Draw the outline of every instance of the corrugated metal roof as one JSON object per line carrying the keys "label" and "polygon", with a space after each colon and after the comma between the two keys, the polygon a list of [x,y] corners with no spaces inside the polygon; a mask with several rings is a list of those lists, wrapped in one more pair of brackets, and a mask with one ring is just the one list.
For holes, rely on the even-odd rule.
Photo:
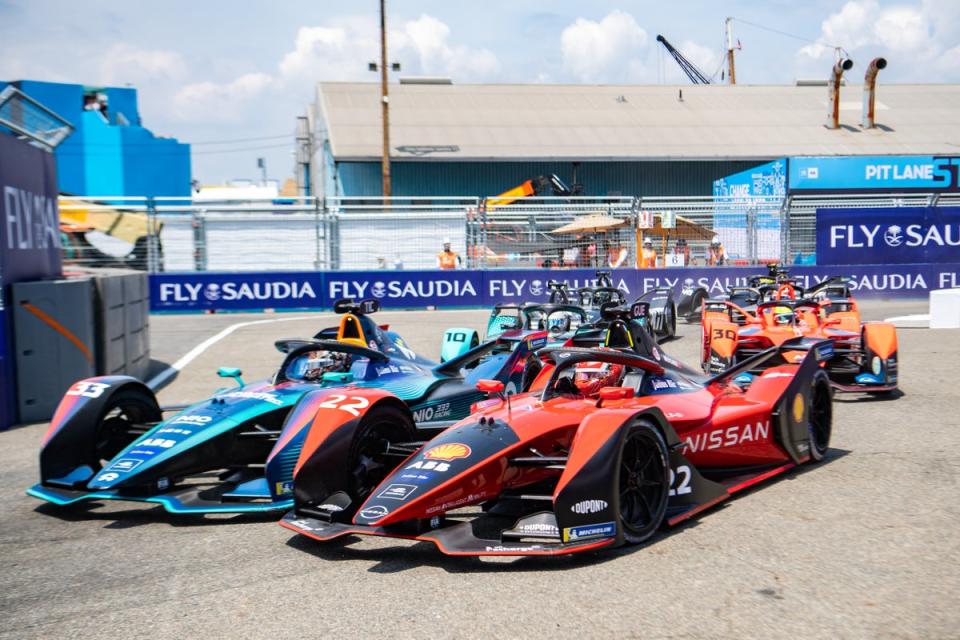
{"label": "corrugated metal roof", "polygon": [[[587,160],[766,159],[796,155],[915,154],[955,154],[960,152],[960,85],[879,85],[877,96],[877,130],[860,129],[862,86],[849,84],[841,89],[841,130],[826,130],[827,87],[723,85],[689,86],[482,85],[390,85],[392,156],[399,158],[415,158],[396,147],[457,145],[459,151],[427,153],[428,160],[580,159]],[[318,111],[325,121],[336,160],[379,159],[382,145],[379,84],[323,82],[318,84]]]}

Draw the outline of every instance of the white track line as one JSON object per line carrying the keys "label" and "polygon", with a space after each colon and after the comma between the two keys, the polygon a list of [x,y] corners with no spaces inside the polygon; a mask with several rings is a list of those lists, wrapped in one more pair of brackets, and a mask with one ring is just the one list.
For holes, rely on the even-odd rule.
{"label": "white track line", "polygon": [[277,318],[237,323],[229,326],[217,334],[205,340],[197,345],[182,357],[152,378],[146,383],[149,388],[154,390],[168,379],[177,373],[213,345],[238,329],[248,326],[280,322],[315,319],[315,316],[301,316],[297,317]]}

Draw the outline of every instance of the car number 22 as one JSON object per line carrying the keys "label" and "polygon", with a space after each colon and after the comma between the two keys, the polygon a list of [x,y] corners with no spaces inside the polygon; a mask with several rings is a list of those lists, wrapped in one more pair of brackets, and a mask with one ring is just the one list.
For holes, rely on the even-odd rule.
{"label": "car number 22", "polygon": [[692,492],[690,484],[692,475],[690,467],[686,465],[681,465],[675,469],[670,469],[670,489],[668,493],[669,496],[675,496],[688,494]]}
{"label": "car number 22", "polygon": [[359,417],[361,410],[369,406],[370,402],[367,398],[361,397],[352,397],[340,394],[332,394],[325,400],[318,405],[320,408],[331,409],[338,409]]}

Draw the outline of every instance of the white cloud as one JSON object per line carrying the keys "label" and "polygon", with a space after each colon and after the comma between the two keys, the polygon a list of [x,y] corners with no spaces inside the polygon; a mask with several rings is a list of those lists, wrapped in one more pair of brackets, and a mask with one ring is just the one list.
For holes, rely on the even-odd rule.
{"label": "white cloud", "polygon": [[841,9],[824,20],[821,25],[821,34],[817,41],[800,49],[797,56],[799,68],[818,71],[825,75],[824,65],[833,59],[836,47],[842,47],[860,68],[864,68],[869,60],[876,56],[886,57],[890,65],[884,73],[900,80],[923,81],[935,78],[941,82],[960,79],[960,65],[955,64],[959,53],[956,46],[960,33],[960,4],[954,0],[928,0],[893,6],[883,7],[875,0],[849,0]]}
{"label": "white cloud", "polygon": [[718,52],[695,42],[688,40],[684,40],[678,48],[684,56],[709,78],[719,67],[721,61]]}
{"label": "white cloud", "polygon": [[409,56],[408,52],[415,54],[415,62],[411,63],[419,73],[447,75],[455,79],[484,80],[493,79],[500,69],[499,61],[493,53],[486,49],[475,49],[462,45],[453,45],[449,44],[450,28],[445,23],[428,15],[421,15],[417,20],[405,22],[402,33],[393,35],[400,46],[400,56]]}
{"label": "white cloud", "polygon": [[227,123],[241,122],[259,102],[270,101],[265,91],[275,82],[269,75],[261,73],[249,73],[225,84],[206,82],[191,83],[185,86],[173,96],[173,112],[176,118],[183,121]]}
{"label": "white cloud", "polygon": [[[379,61],[380,51],[379,34],[375,20],[371,18],[352,17],[338,19],[327,25],[300,28],[295,39],[294,49],[285,55],[279,65],[279,77],[287,83],[301,81],[310,83],[321,80],[373,80],[377,79],[367,69],[367,62]],[[440,20],[428,15],[422,15],[415,20],[405,22],[399,29],[390,29],[388,36],[388,62],[400,61],[404,75],[424,74],[449,76],[460,82],[493,80],[501,68],[496,56],[489,50],[450,43],[450,27]]]}
{"label": "white cloud", "polygon": [[117,43],[104,52],[99,65],[99,81],[106,84],[138,83],[157,79],[180,80],[186,76],[187,68],[180,54],[171,51],[142,49],[126,43]]}
{"label": "white cloud", "polygon": [[578,81],[587,83],[624,82],[637,81],[645,72],[644,58],[648,40],[647,33],[630,14],[615,9],[598,22],[578,17],[573,24],[565,28],[561,35],[561,50],[564,69]]}

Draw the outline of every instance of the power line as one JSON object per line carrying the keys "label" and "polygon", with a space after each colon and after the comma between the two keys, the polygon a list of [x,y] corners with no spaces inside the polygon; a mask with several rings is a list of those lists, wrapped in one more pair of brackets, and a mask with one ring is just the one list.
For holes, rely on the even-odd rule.
{"label": "power line", "polygon": [[208,145],[231,144],[245,142],[279,139],[292,137],[292,133],[286,133],[284,134],[258,137],[244,138],[222,140],[206,141],[190,142],[191,145]]}
{"label": "power line", "polygon": [[748,25],[763,30],[787,37],[806,42],[816,44],[822,44],[827,47],[836,49],[838,48],[843,49],[838,45],[833,45],[822,43],[817,40],[784,31],[738,18],[733,17],[733,19],[742,24]]}

